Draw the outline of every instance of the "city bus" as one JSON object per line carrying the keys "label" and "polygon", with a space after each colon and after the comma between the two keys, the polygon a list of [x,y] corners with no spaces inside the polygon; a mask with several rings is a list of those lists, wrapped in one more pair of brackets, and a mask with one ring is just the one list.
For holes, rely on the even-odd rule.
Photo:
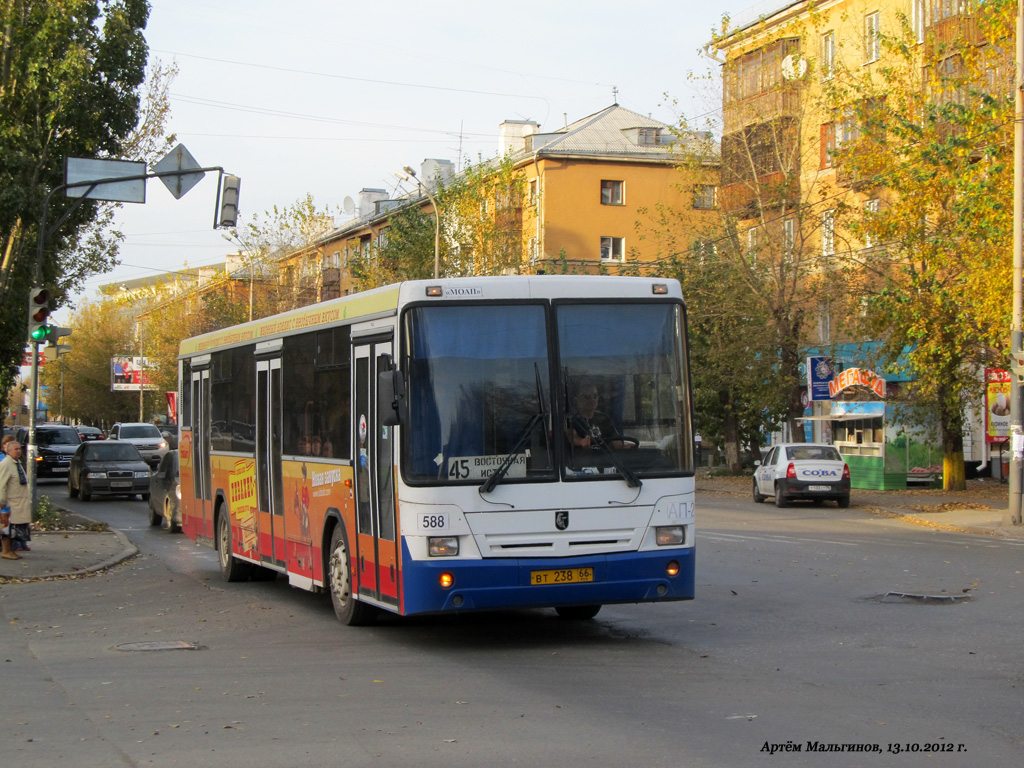
{"label": "city bus", "polygon": [[292,587],[327,593],[341,623],[366,624],[385,611],[403,616],[520,608],[553,608],[562,618],[591,619],[604,604],[689,600],[694,597],[694,447],[684,299],[677,281],[636,277],[539,275],[417,280],[350,295],[184,340],[180,345],[178,402],[182,529],[191,540],[215,549],[225,581],[286,577]]}

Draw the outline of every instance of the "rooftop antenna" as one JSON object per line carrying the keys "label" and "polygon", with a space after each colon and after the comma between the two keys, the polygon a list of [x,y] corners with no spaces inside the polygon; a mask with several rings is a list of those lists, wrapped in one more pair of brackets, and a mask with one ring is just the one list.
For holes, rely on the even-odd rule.
{"label": "rooftop antenna", "polygon": [[617,86],[612,86],[613,104],[618,106],[618,90]]}

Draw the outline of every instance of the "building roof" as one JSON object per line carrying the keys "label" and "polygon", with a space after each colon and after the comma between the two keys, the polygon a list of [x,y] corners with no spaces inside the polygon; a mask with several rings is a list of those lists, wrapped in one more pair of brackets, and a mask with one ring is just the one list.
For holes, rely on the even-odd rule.
{"label": "building roof", "polygon": [[[672,154],[672,144],[690,141],[695,145],[702,141],[709,143],[707,149],[716,150],[710,143],[710,134],[701,132],[687,132],[679,135],[670,125],[614,104],[555,131],[537,133],[527,137],[524,149],[516,155],[516,160],[535,155],[583,155],[593,157],[647,159],[663,162]],[[658,139],[654,142],[650,136],[645,143],[640,140],[640,129],[652,129],[658,132]]]}

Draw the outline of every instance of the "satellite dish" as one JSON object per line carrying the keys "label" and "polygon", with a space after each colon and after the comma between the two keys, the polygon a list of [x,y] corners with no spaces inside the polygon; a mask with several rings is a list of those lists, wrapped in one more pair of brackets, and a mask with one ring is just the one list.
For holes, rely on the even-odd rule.
{"label": "satellite dish", "polygon": [[355,206],[352,197],[346,196],[343,201],[342,206],[342,211],[348,215],[352,215],[355,211]]}
{"label": "satellite dish", "polygon": [[788,80],[794,80],[802,78],[806,73],[808,65],[806,61],[791,54],[783,58],[781,65],[781,71],[784,78]]}

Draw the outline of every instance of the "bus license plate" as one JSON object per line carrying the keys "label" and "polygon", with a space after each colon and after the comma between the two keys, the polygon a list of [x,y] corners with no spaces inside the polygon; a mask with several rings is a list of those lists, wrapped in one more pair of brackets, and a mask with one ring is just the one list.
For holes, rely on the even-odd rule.
{"label": "bus license plate", "polygon": [[594,579],[592,568],[573,568],[571,569],[564,569],[532,571],[530,577],[530,581],[532,585],[538,585],[559,584],[592,582]]}

